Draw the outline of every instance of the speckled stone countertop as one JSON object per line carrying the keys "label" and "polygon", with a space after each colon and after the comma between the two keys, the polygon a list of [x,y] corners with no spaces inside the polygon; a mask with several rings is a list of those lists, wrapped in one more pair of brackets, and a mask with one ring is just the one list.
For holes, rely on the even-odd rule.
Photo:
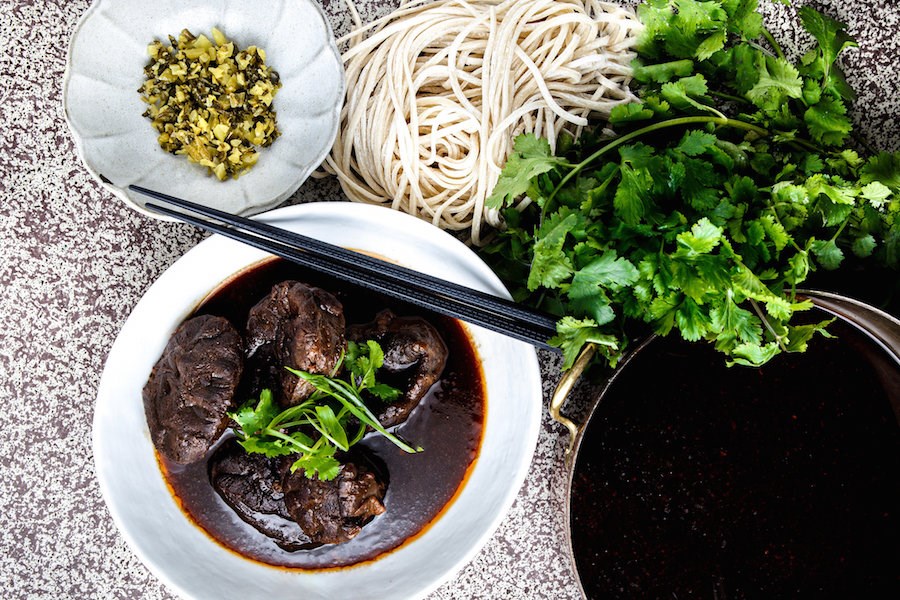
{"label": "speckled stone countertop", "polygon": [[[61,85],[68,40],[90,0],[3,0],[0,4],[0,392],[0,595],[4,598],[170,598],[174,595],[152,576],[126,546],[104,506],[94,472],[91,449],[91,428],[95,395],[106,356],[122,324],[144,291],[165,269],[203,237],[190,227],[147,219],[131,211],[94,181],[78,160],[61,108]],[[430,597],[436,599],[507,598],[578,598],[579,591],[567,558],[565,535],[566,471],[562,454],[567,440],[561,429],[545,418],[529,477],[500,529],[471,563]],[[848,52],[844,62],[851,83],[860,93],[854,116],[863,138],[876,148],[900,149],[900,5],[894,0],[836,0],[816,5],[847,23],[863,48]],[[776,36],[795,54],[807,42],[790,8],[769,3],[765,15]],[[341,198],[333,181],[308,183],[290,202]],[[350,16],[341,0],[321,0],[338,34],[348,31]],[[397,0],[360,0],[364,20],[388,11]],[[541,354],[546,398],[555,384],[558,366],[550,354]]]}

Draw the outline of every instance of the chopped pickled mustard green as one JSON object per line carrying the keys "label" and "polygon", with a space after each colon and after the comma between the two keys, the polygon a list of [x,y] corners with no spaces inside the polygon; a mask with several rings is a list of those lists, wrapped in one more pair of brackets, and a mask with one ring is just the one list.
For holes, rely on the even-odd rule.
{"label": "chopped pickled mustard green", "polygon": [[205,167],[220,180],[236,178],[256,164],[259,158],[258,147],[269,147],[280,134],[272,102],[281,85],[278,73],[265,64],[266,53],[255,45],[241,50],[218,29],[212,28],[212,41],[204,35],[195,36],[185,28],[177,39],[169,35],[169,45],[156,39],[147,48],[151,60],[144,70],[146,80],[138,91],[148,107],[144,113],[158,133],[158,142],[165,151],[186,156],[189,160]]}

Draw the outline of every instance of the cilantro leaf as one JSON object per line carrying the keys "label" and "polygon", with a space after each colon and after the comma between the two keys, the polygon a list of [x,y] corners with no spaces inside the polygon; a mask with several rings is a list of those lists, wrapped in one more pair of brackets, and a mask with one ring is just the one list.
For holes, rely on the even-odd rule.
{"label": "cilantro leaf", "polygon": [[726,13],[717,2],[707,2],[695,0],[676,0],[677,13],[671,18],[671,27],[666,36],[666,50],[675,56],[687,57],[698,55],[697,48],[708,38],[706,34],[713,33],[723,29],[727,17]]}
{"label": "cilantro leaf", "polygon": [[653,58],[657,58],[662,49],[658,41],[664,39],[667,31],[670,26],[669,22],[674,14],[672,7],[669,3],[648,2],[640,4],[637,9],[637,14],[643,26],[643,30],[640,34],[637,42],[637,46],[643,55]]}
{"label": "cilantro leaf", "polygon": [[649,168],[652,160],[652,149],[643,145],[637,144],[619,151],[623,161],[619,168],[620,182],[614,196],[613,205],[616,213],[628,224],[636,224],[650,211],[649,192],[655,183]]}
{"label": "cilantro leaf", "polygon": [[692,157],[700,155],[706,152],[716,144],[717,140],[716,136],[707,132],[699,130],[690,130],[684,134],[676,149],[686,155]]}
{"label": "cilantro leaf", "polygon": [[562,162],[559,158],[552,156],[549,144],[546,140],[538,138],[532,134],[525,134],[516,138],[514,152],[510,155],[498,181],[491,194],[485,201],[485,207],[497,209],[503,206],[513,204],[517,198],[528,191],[532,178],[544,173],[551,171]]}
{"label": "cilantro leaf", "polygon": [[379,369],[383,366],[384,360],[384,352],[378,343],[373,340],[368,340],[366,343],[370,363],[372,371]]}
{"label": "cilantro leaf", "polygon": [[721,0],[722,7],[729,16],[727,28],[730,33],[738,34],[746,39],[752,40],[758,38],[762,33],[763,26],[762,15],[757,12],[757,0]]}
{"label": "cilantro leaf", "polygon": [[759,80],[746,94],[747,98],[760,108],[769,111],[776,111],[780,109],[788,98],[802,98],[802,81],[796,68],[785,59],[760,55],[757,66],[759,70]]}
{"label": "cilantro leaf", "polygon": [[852,250],[856,256],[865,258],[871,256],[878,243],[871,234],[865,234],[855,239],[852,245]]}
{"label": "cilantro leaf", "polygon": [[769,361],[781,351],[776,341],[761,345],[752,343],[743,343],[734,348],[731,355],[733,360],[729,362],[729,366],[736,364],[754,367],[759,367]]}
{"label": "cilantro leaf", "polygon": [[563,370],[571,368],[584,346],[589,343],[594,343],[614,351],[618,349],[618,344],[614,336],[602,332],[595,321],[588,319],[578,319],[568,316],[562,318],[557,324],[557,335],[549,341],[550,345],[562,348],[564,357]]}
{"label": "cilantro leaf", "polygon": [[245,436],[252,436],[266,427],[275,417],[280,412],[275,404],[272,392],[268,389],[264,389],[260,394],[259,401],[254,405],[252,401],[245,404],[236,411],[228,413],[229,417],[233,419],[241,429]]}
{"label": "cilantro leaf", "polygon": [[375,384],[375,371],[383,366],[384,354],[379,344],[373,340],[369,340],[364,344],[358,344],[352,341],[348,341],[348,355],[346,360],[357,387],[360,391],[371,387]]}
{"label": "cilantro leaf", "polygon": [[846,109],[841,101],[831,98],[823,98],[819,103],[812,106],[804,113],[804,119],[814,139],[828,145],[839,145],[843,143],[852,128],[851,120],[846,116]]}
{"label": "cilantro leaf", "polygon": [[758,318],[751,312],[738,306],[731,296],[726,296],[725,300],[720,304],[712,308],[710,312],[711,322],[711,329],[721,335],[730,335],[744,343],[757,344],[762,340],[762,325]]}
{"label": "cilantro leaf", "polygon": [[799,8],[798,13],[805,29],[815,38],[818,43],[819,56],[824,77],[827,77],[832,66],[839,55],[846,48],[859,46],[846,31],[846,25],[822,14],[809,6],[803,6]]}
{"label": "cilantro leaf", "polygon": [[710,58],[713,54],[724,48],[727,38],[726,31],[716,31],[704,39],[697,47],[695,54],[696,58],[703,60]]}
{"label": "cilantro leaf", "polygon": [[675,317],[681,302],[681,295],[673,292],[654,298],[648,307],[645,316],[645,321],[653,323],[655,332],[660,335],[667,335],[675,325]]}
{"label": "cilantro leaf", "polygon": [[597,325],[603,325],[613,320],[615,314],[606,295],[604,290],[619,290],[636,282],[639,276],[637,268],[626,259],[619,257],[612,251],[607,251],[576,272],[567,291],[567,295],[576,311],[591,317]]}
{"label": "cilantro leaf", "polygon": [[788,261],[788,267],[785,278],[788,283],[795,285],[805,281],[810,270],[809,257],[806,251],[795,253]]}
{"label": "cilantro leaf", "polygon": [[652,119],[654,115],[653,111],[646,108],[640,103],[629,103],[615,106],[611,111],[609,120],[611,124],[618,124],[645,120]]}
{"label": "cilantro leaf", "polygon": [[376,383],[376,384],[368,387],[366,391],[383,401],[388,403],[396,401],[402,394],[401,390],[383,383]]}
{"label": "cilantro leaf", "polygon": [[831,319],[821,322],[807,325],[793,326],[788,326],[788,340],[784,350],[791,352],[805,352],[809,342],[816,333],[820,333],[825,337],[833,337],[824,329],[835,320]]}
{"label": "cilantro leaf", "polygon": [[675,315],[675,319],[683,338],[688,341],[697,341],[705,335],[709,328],[710,324],[710,320],[708,316],[692,298],[687,297],[676,310]]}
{"label": "cilantro leaf", "polygon": [[760,81],[760,72],[757,65],[765,58],[761,51],[751,46],[745,44],[741,44],[734,47],[729,50],[729,55],[731,59],[730,67],[733,69],[733,80],[730,85],[735,88],[738,93],[745,94],[755,86]]}
{"label": "cilantro leaf", "polygon": [[788,234],[783,225],[779,222],[774,214],[762,215],[759,220],[767,236],[773,244],[776,251],[782,251],[792,241],[792,237]]}
{"label": "cilantro leaf", "polygon": [[879,182],[896,193],[900,192],[900,152],[889,153],[887,152],[881,152],[869,159],[861,170],[860,181],[864,184],[868,184],[874,182]]}
{"label": "cilantro leaf", "polygon": [[295,449],[287,445],[281,440],[257,437],[249,437],[245,439],[238,438],[238,443],[249,453],[258,453],[270,458],[274,458],[284,456],[288,456],[295,453]]}
{"label": "cilantro leaf", "polygon": [[694,224],[689,232],[685,232],[678,234],[677,239],[678,244],[686,249],[691,255],[700,254],[707,254],[713,250],[720,243],[723,233],[722,229],[712,224],[708,218],[704,217]]}
{"label": "cilantro leaf", "polygon": [[661,96],[671,105],[683,111],[687,111],[692,108],[703,112],[712,112],[711,108],[705,103],[708,90],[706,79],[701,73],[690,77],[683,77],[677,80],[664,83],[660,89]]}
{"label": "cilantro leaf", "polygon": [[871,203],[876,208],[881,208],[892,194],[891,190],[889,188],[879,181],[872,181],[860,189],[860,195]]}
{"label": "cilantro leaf", "polygon": [[522,157],[527,159],[540,158],[554,158],[550,149],[549,143],[546,139],[537,137],[533,134],[525,134],[517,137],[514,143],[514,151]]}
{"label": "cilantro leaf", "polygon": [[638,269],[629,261],[622,257],[618,257],[614,251],[608,250],[578,271],[573,278],[572,287],[583,286],[591,288],[598,286],[612,290],[619,290],[634,283],[639,277]]}
{"label": "cilantro leaf", "polygon": [[334,447],[326,446],[321,450],[314,453],[304,454],[291,465],[291,473],[295,472],[302,468],[307,478],[317,477],[321,480],[325,481],[334,479],[340,472],[341,464],[334,456],[335,451]]}
{"label": "cilantro leaf", "polygon": [[834,270],[838,268],[843,260],[844,256],[843,252],[836,244],[834,240],[826,240],[828,241],[817,240],[811,245],[811,250],[818,260],[819,264],[827,270]]}
{"label": "cilantro leaf", "polygon": [[579,216],[573,212],[564,208],[549,218],[541,228],[534,244],[534,255],[527,284],[529,290],[534,290],[541,286],[551,289],[557,288],[560,284],[572,274],[573,266],[571,259],[562,251],[566,238],[579,222]]}
{"label": "cilantro leaf", "polygon": [[720,30],[724,30],[727,15],[718,2],[709,2],[694,0],[674,0],[670,2],[655,0],[638,5],[638,15],[644,26],[644,32],[639,36],[637,47],[642,55],[651,58],[656,58],[666,53],[676,58],[683,59],[691,58],[697,53],[697,49],[708,36]]}

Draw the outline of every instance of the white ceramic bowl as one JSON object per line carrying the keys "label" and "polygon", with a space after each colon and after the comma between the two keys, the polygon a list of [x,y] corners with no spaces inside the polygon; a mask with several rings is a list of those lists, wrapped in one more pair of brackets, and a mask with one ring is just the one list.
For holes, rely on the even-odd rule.
{"label": "white ceramic bowl", "polygon": [[[343,69],[330,26],[321,8],[312,0],[268,0],[264,3],[233,0],[96,0],[80,21],[71,40],[63,88],[65,113],[80,155],[88,170],[118,197],[147,216],[161,217],[142,208],[146,199],[126,189],[131,184],[180,195],[233,213],[252,214],[271,209],[288,198],[323,160],[335,139],[344,86]],[[257,45],[267,52],[267,64],[279,72],[283,85],[273,102],[282,136],[262,151],[257,165],[238,179],[221,182],[206,173],[206,169],[161,149],[149,120],[141,115],[146,109],[138,91],[143,82],[143,70],[149,59],[145,48],[155,39],[164,40],[186,28],[210,36],[214,25],[242,47]]]}
{"label": "white ceramic bowl", "polygon": [[[243,558],[219,546],[186,518],[167,489],[156,462],[140,393],[154,364],[175,328],[209,292],[236,272],[266,257],[264,253],[214,235],[187,253],[150,287],[125,323],[109,355],[100,384],[94,422],[94,456],[101,489],[115,522],[133,550],[160,579],[186,598],[302,598],[306,600],[385,598],[396,600],[421,597],[438,586],[471,559],[498,526],[524,480],[535,446],[541,418],[541,385],[536,353],[531,346],[474,326],[467,326],[481,359],[487,387],[487,407],[481,451],[465,487],[442,516],[419,537],[375,561],[336,571],[292,571],[269,567]],[[373,252],[409,267],[497,295],[509,296],[497,277],[474,253],[453,237],[414,217],[382,207],[345,203],[321,203],[288,207],[269,213],[261,220],[342,246]]]}

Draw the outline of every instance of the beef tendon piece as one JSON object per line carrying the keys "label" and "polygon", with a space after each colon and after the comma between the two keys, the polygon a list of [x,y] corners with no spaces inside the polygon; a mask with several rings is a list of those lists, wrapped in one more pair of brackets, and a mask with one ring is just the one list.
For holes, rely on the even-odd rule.
{"label": "beef tendon piece", "polygon": [[274,286],[270,293],[250,310],[247,324],[248,356],[255,372],[253,378],[265,386],[271,386],[278,390],[276,397],[283,406],[293,406],[300,403],[314,392],[313,386],[287,371],[284,366],[319,374],[331,375],[339,361],[345,348],[345,320],[341,303],[327,291],[295,281],[285,281]]}
{"label": "beef tendon piece", "polygon": [[188,464],[203,459],[210,447],[222,434],[228,423],[227,411],[234,407],[234,397],[243,369],[243,345],[240,335],[225,318],[203,315],[185,321],[173,334],[143,389],[144,407],[152,439],[158,451],[168,460],[181,464]]}
{"label": "beef tendon piece", "polygon": [[[437,330],[425,319],[418,317],[399,317],[389,310],[384,310],[378,314],[372,323],[350,327],[348,338],[359,343],[372,338],[381,345],[385,355],[383,369],[398,379],[405,391],[400,398],[375,412],[381,424],[387,428],[405,421],[434,383],[438,381],[445,367],[448,355],[447,347]],[[398,382],[386,381],[393,385]]]}
{"label": "beef tendon piece", "polygon": [[244,521],[271,539],[284,550],[294,551],[312,548],[320,545],[312,542],[290,515],[285,504],[278,461],[259,454],[247,453],[236,440],[230,440],[222,445],[212,456],[209,463],[210,482],[217,493],[237,514]]}
{"label": "beef tendon piece", "polygon": [[386,512],[383,502],[387,485],[364,460],[355,459],[344,462],[337,477],[326,482],[315,478],[307,478],[301,470],[292,473],[286,468],[282,482],[285,504],[291,516],[311,540],[323,544],[333,544],[346,542],[357,536],[363,527],[376,516]]}

